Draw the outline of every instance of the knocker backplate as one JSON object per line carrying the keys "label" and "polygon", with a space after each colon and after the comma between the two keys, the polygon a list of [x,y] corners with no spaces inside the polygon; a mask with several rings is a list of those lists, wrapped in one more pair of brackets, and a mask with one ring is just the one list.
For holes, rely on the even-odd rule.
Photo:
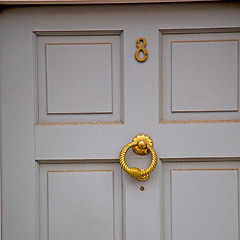
{"label": "knocker backplate", "polygon": [[145,155],[149,153],[149,151],[147,147],[147,144],[151,146],[152,148],[153,146],[153,142],[151,138],[150,137],[150,136],[144,134],[140,134],[138,135],[133,138],[133,142],[138,142],[138,145],[134,147],[132,147],[133,150],[136,154],[141,155]]}

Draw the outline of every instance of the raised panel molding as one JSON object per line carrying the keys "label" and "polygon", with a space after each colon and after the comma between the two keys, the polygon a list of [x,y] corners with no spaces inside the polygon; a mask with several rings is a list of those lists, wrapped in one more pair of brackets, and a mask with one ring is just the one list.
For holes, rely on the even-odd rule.
{"label": "raised panel molding", "polygon": [[122,93],[121,64],[121,31],[99,31],[67,32],[57,32],[35,31],[36,47],[36,96],[36,124],[71,123],[123,123],[123,114],[122,110],[123,106]]}
{"label": "raised panel molding", "polygon": [[239,232],[238,228],[239,220],[239,173],[240,163],[239,162],[188,162],[182,163],[180,162],[164,163],[164,215],[166,240],[180,240],[184,239],[188,240],[193,239],[200,240],[202,239],[237,240]]}
{"label": "raised panel molding", "polygon": [[240,36],[239,29],[181,29],[179,30],[160,30],[162,55],[161,59],[162,69],[162,86],[161,93],[162,97],[160,119],[161,122],[215,121],[240,120],[239,103],[239,44]]}
{"label": "raised panel molding", "polygon": [[122,188],[121,172],[119,164],[113,163],[86,163],[54,164],[39,164],[39,191],[37,195],[39,204],[38,212],[40,230],[41,234],[39,240],[48,239],[57,239],[61,240],[70,239],[82,239],[91,240],[97,237],[99,239],[122,240]]}

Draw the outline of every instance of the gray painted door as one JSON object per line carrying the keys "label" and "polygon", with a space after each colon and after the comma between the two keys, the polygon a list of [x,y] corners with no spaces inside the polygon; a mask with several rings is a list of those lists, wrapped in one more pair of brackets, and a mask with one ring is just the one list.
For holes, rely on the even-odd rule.
{"label": "gray painted door", "polygon": [[[1,135],[2,180],[2,240],[16,239],[21,240],[96,240],[135,240],[139,239],[164,240],[238,240],[239,213],[238,204],[240,155],[239,68],[240,12],[239,4],[235,2],[217,3],[120,5],[6,7],[1,9],[0,21]],[[158,158],[158,165],[146,181],[141,182],[122,171],[118,160],[121,149],[138,133],[145,133],[151,136]],[[151,155],[140,157],[130,150],[126,154],[127,165],[145,169],[151,162]],[[141,61],[145,54],[141,49],[148,52],[146,61]],[[138,38],[144,38],[140,46],[136,46]],[[135,57],[136,52],[140,62]]]}

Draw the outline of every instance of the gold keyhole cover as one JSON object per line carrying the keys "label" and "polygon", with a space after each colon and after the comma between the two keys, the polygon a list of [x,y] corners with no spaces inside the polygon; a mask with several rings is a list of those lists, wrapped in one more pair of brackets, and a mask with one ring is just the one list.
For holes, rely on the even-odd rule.
{"label": "gold keyhole cover", "polygon": [[[120,153],[119,161],[124,171],[125,171],[131,176],[136,178],[141,181],[145,181],[148,177],[149,173],[151,173],[154,169],[157,163],[157,155],[153,147],[153,143],[151,138],[147,135],[143,134],[139,134],[133,138],[132,142],[131,142],[124,146]],[[145,155],[151,152],[152,156],[152,161],[148,168],[146,169],[140,169],[136,167],[134,167],[130,168],[127,164],[125,160],[125,156],[127,152],[131,147],[135,153],[141,155]]]}

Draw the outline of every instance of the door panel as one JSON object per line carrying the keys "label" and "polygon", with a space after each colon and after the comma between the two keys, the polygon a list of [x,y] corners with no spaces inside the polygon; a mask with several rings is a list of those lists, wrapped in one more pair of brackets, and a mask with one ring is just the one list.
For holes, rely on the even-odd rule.
{"label": "door panel", "polygon": [[193,239],[238,239],[239,213],[239,162],[219,162],[219,159],[211,160],[215,162],[205,162],[172,163],[168,162],[164,163],[164,210],[166,233],[166,239]]}
{"label": "door panel", "polygon": [[39,31],[34,33],[35,44],[37,45],[35,58],[37,70],[36,82],[37,90],[36,88],[37,103],[36,110],[37,118],[36,120],[38,125],[42,125],[51,123],[55,124],[72,122],[91,123],[97,122],[102,123],[106,123],[111,122],[120,124],[122,121],[121,97],[122,99],[122,82],[120,74],[121,63],[120,50],[121,31],[67,31],[63,32],[45,31]]}
{"label": "door panel", "polygon": [[163,61],[163,106],[162,121],[203,121],[211,120],[220,121],[230,119],[239,119],[239,114],[238,110],[239,98],[238,73],[239,69],[238,65],[239,49],[238,44],[240,35],[233,30],[221,28],[223,29],[188,29],[171,32],[171,30],[167,31],[162,31],[163,36],[162,47],[163,53],[162,57]]}
{"label": "door panel", "polygon": [[[196,238],[213,240],[222,239],[236,240],[238,236],[238,200],[239,138],[239,34],[240,30],[239,8],[237,3],[178,4],[79,6],[7,7],[1,10],[0,21],[1,109],[2,205],[2,239],[36,239],[40,240],[69,239],[115,239],[134,240],[140,238],[175,240]],[[145,182],[141,182],[121,170],[118,160],[121,149],[139,133],[145,133],[151,136],[158,158],[158,165]],[[130,149],[125,156],[130,167],[147,168],[152,160],[150,154],[141,158]],[[135,60],[136,44],[138,38],[145,38],[148,57],[144,63]]]}
{"label": "door panel", "polygon": [[40,163],[38,167],[39,171],[39,209],[40,239],[79,239],[79,237],[86,239],[93,239],[97,237],[100,239],[122,239],[122,195],[121,172],[118,162],[112,163],[101,162],[97,163],[83,161],[80,163],[67,163],[63,164],[59,162],[54,164],[44,163]]}

